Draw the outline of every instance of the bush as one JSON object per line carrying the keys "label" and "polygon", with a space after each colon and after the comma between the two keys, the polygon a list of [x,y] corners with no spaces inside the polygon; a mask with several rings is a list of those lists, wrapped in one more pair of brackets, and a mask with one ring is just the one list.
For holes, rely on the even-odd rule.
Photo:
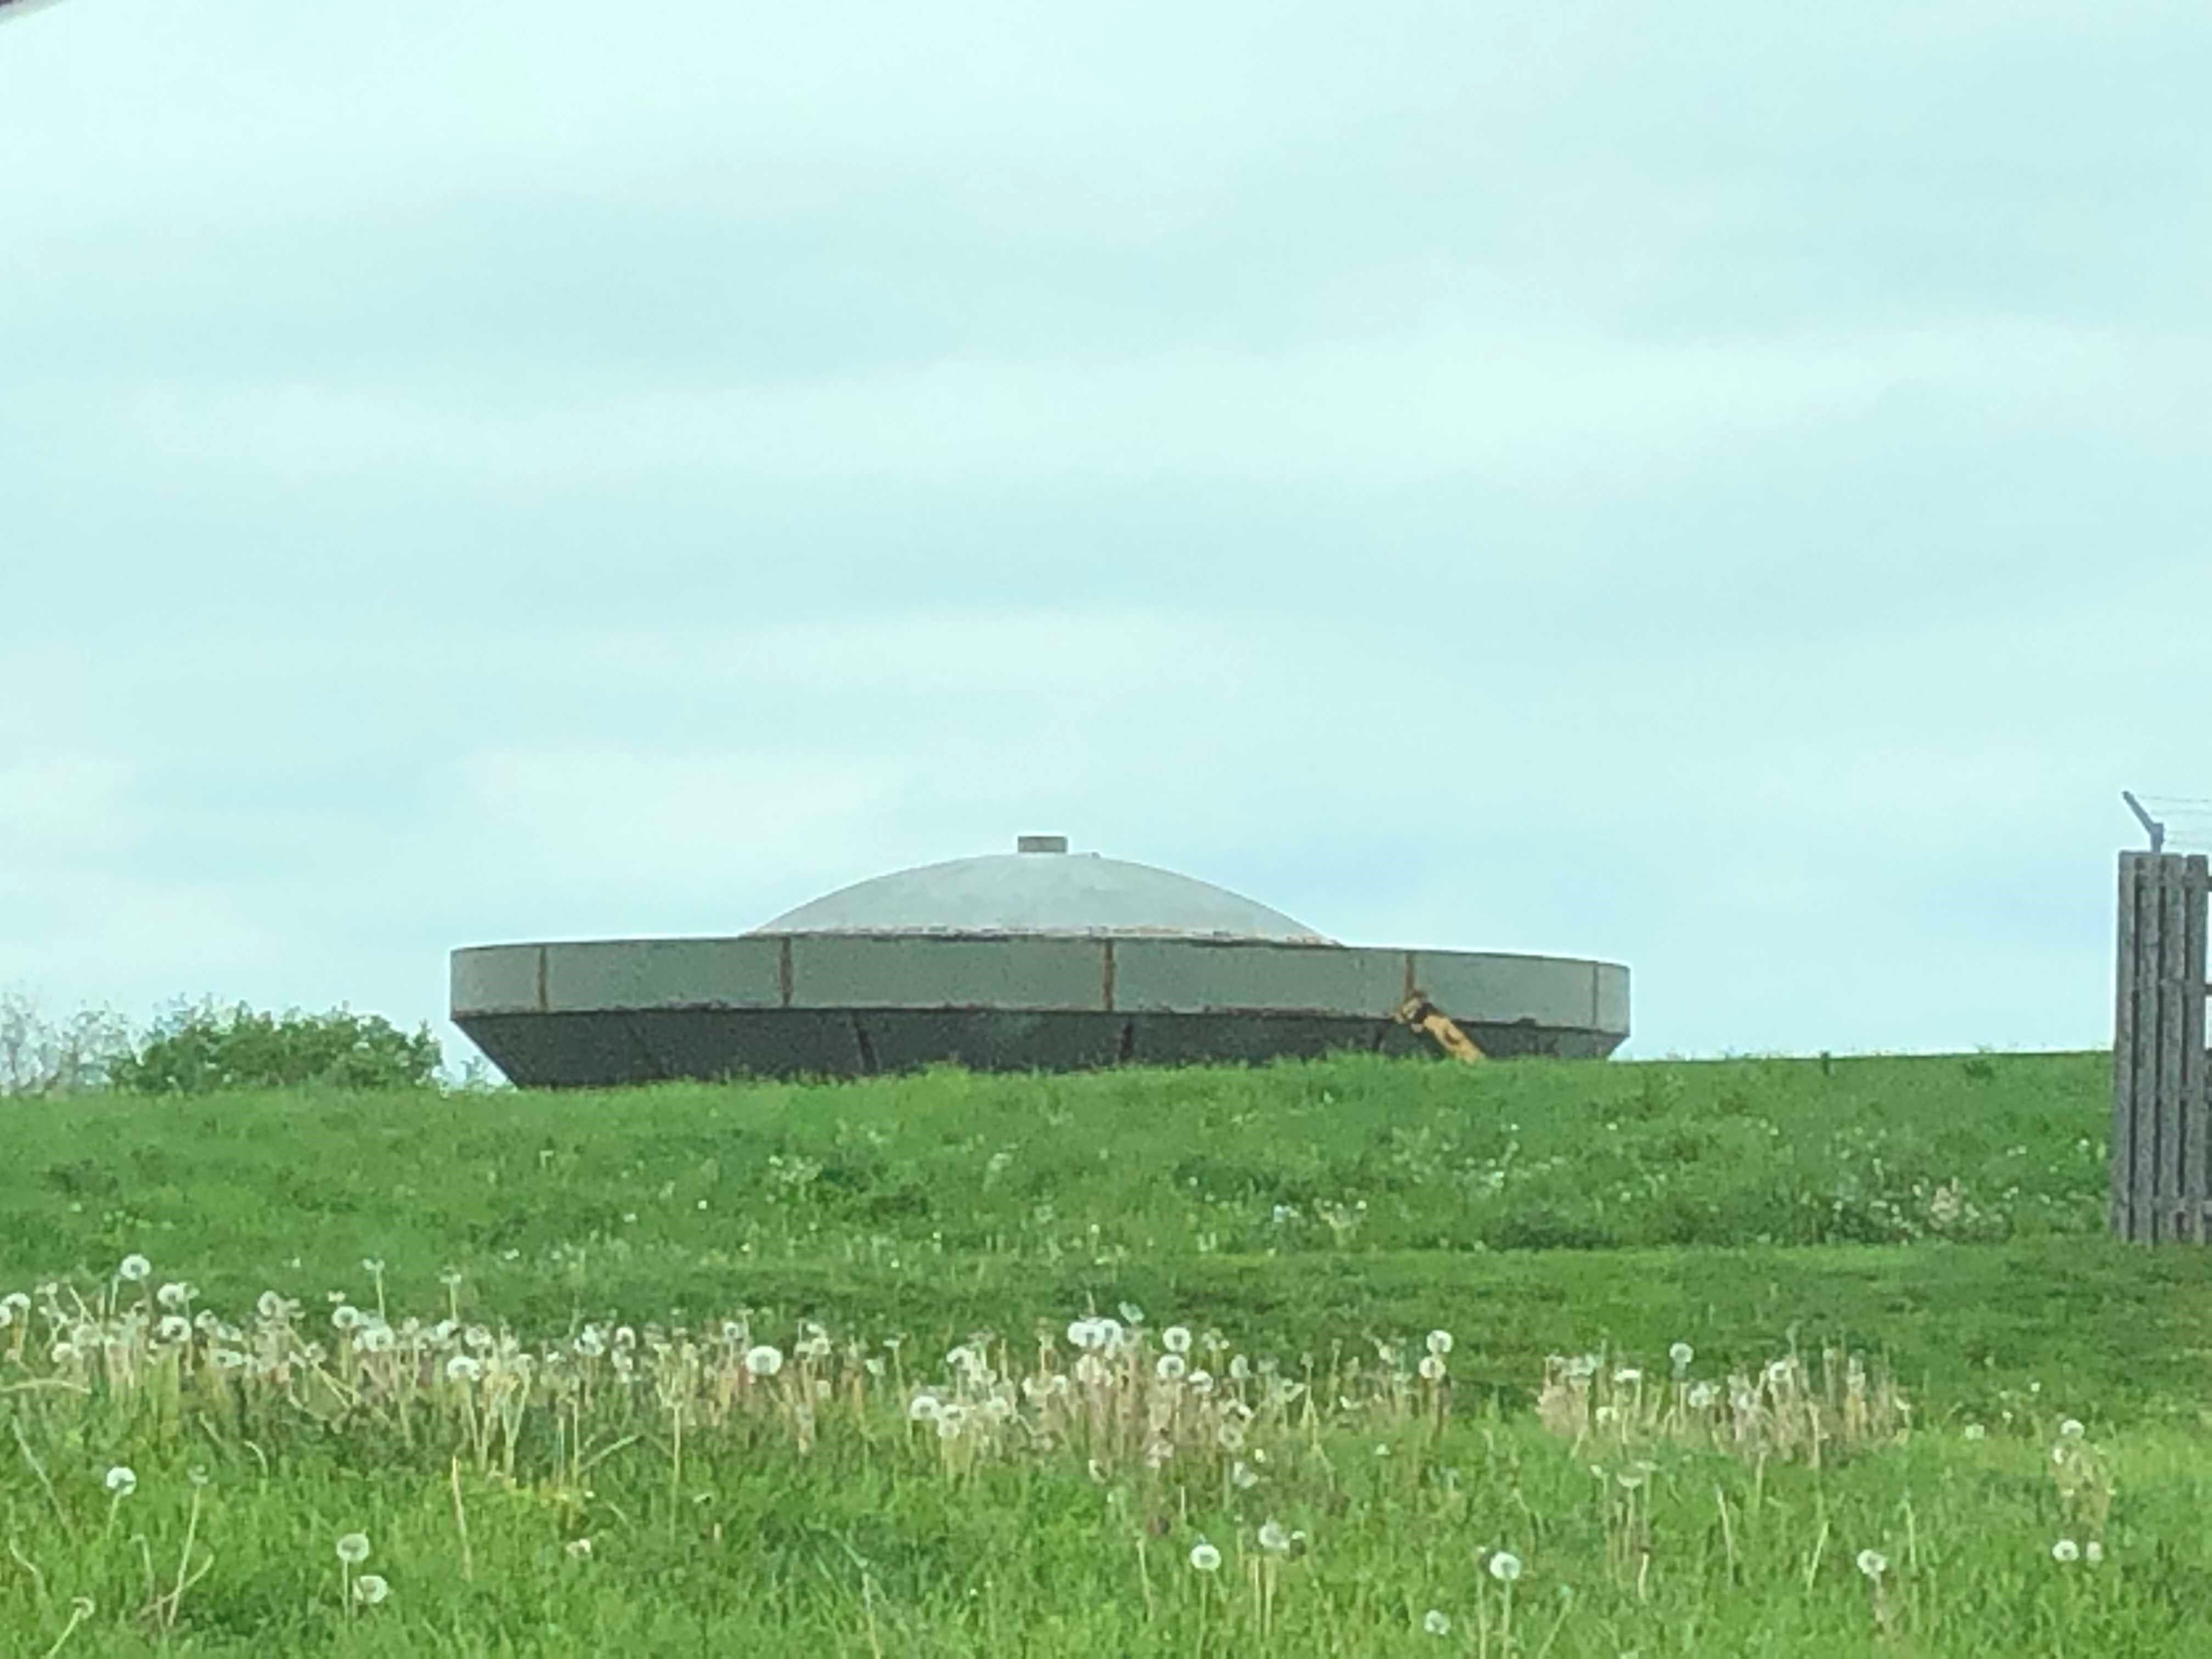
{"label": "bush", "polygon": [[131,1051],[131,1036],[123,1018],[107,1011],[82,1011],[61,1025],[46,1021],[32,995],[19,989],[0,994],[0,1097],[54,1097],[101,1091],[109,1085],[111,1067]]}
{"label": "bush", "polygon": [[343,1007],[317,1016],[290,1011],[279,1018],[243,1006],[220,1011],[210,1002],[179,1007],[158,1020],[141,1048],[112,1063],[108,1073],[116,1088],[141,1094],[201,1094],[222,1090],[319,1085],[353,1090],[435,1088],[441,1056],[439,1044],[426,1024],[410,1037],[379,1016],[355,1014]]}

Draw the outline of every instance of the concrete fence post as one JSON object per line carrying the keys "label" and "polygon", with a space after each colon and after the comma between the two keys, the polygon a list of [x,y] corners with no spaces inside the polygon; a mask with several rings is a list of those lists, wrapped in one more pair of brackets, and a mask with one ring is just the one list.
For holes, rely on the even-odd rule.
{"label": "concrete fence post", "polygon": [[2212,1122],[2207,1122],[2206,1042],[2208,860],[2202,855],[2158,852],[2120,854],[2116,936],[2117,945],[2110,1205],[2113,1235],[2132,1242],[2208,1241],[2208,1152],[2212,1152]]}

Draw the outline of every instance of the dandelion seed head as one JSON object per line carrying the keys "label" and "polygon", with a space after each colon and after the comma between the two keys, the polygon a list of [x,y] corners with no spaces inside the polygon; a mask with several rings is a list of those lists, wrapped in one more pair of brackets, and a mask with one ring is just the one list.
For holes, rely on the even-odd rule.
{"label": "dandelion seed head", "polygon": [[2069,1538],[2060,1538],[2051,1546],[2051,1555],[2055,1561],[2063,1564],[2069,1564],[2078,1559],[2081,1552],[2075,1540]]}
{"label": "dandelion seed head", "polygon": [[1199,1571],[1210,1573],[1218,1570],[1221,1565],[1221,1554],[1218,1548],[1201,1538],[1191,1549],[1188,1559],[1190,1565]]}
{"label": "dandelion seed head", "polygon": [[1632,1385],[1641,1381],[1643,1374],[1640,1369],[1634,1367],[1620,1367],[1613,1371],[1612,1381],[1618,1385]]}
{"label": "dandelion seed head", "polygon": [[1487,1570],[1493,1578],[1503,1583],[1511,1583],[1522,1575],[1523,1565],[1520,1558],[1510,1552],[1498,1550],[1491,1556],[1487,1564]]}
{"label": "dandelion seed head", "polygon": [[445,1374],[449,1380],[465,1383],[473,1382],[481,1377],[483,1369],[481,1362],[471,1355],[454,1354],[447,1359],[445,1368]]}
{"label": "dandelion seed head", "polygon": [[1249,1490],[1258,1484],[1261,1476],[1249,1465],[1240,1459],[1232,1464],[1231,1477],[1232,1485],[1240,1490]]}
{"label": "dandelion seed head", "polygon": [[770,1345],[758,1345],[747,1351],[744,1361],[748,1372],[756,1376],[773,1376],[781,1369],[784,1357],[780,1350]]}
{"label": "dandelion seed head", "polygon": [[1878,1579],[1888,1570],[1889,1563],[1886,1555],[1873,1548],[1865,1548],[1859,1552],[1856,1559],[1856,1570],[1870,1579]]}
{"label": "dandelion seed head", "polygon": [[1417,1370],[1422,1379],[1433,1382],[1441,1380],[1448,1374],[1444,1358],[1438,1353],[1432,1352],[1424,1355],[1418,1364]]}
{"label": "dandelion seed head", "polygon": [[191,1331],[191,1322],[180,1315],[173,1313],[166,1315],[157,1322],[156,1334],[161,1341],[171,1343],[181,1343],[189,1340]]}
{"label": "dandelion seed head", "polygon": [[118,1266],[118,1275],[122,1279],[134,1283],[144,1280],[152,1272],[151,1263],[144,1255],[132,1253],[125,1256]]}
{"label": "dandelion seed head", "polygon": [[1454,1340],[1450,1332],[1442,1329],[1431,1330],[1426,1338],[1425,1344],[1429,1354],[1438,1356],[1447,1355],[1453,1350]]}
{"label": "dandelion seed head", "polygon": [[2083,1424],[2076,1419],[2069,1418],[2063,1420],[2059,1425],[2059,1433],[2065,1440],[2081,1440],[2086,1432]]}
{"label": "dandelion seed head", "polygon": [[1258,1540],[1262,1549],[1275,1553],[1285,1553],[1288,1552],[1291,1541],[1288,1531],[1277,1520],[1270,1519],[1262,1523],[1258,1532]]}
{"label": "dandelion seed head", "polygon": [[1686,1370],[1694,1358],[1694,1349],[1689,1342],[1678,1340],[1670,1346],[1668,1352],[1670,1362],[1678,1372]]}
{"label": "dandelion seed head", "polygon": [[1162,1331],[1162,1345],[1168,1352],[1179,1355],[1187,1354],[1192,1344],[1192,1334],[1188,1328],[1179,1325],[1171,1325]]}
{"label": "dandelion seed head", "polygon": [[365,1533],[353,1532],[340,1536],[336,1542],[336,1553],[341,1561],[349,1565],[357,1565],[367,1559],[370,1552],[369,1541]]}
{"label": "dandelion seed head", "polygon": [[1187,1373],[1187,1362],[1182,1354],[1176,1352],[1168,1352],[1161,1355],[1156,1363],[1156,1374],[1161,1381],[1174,1382],[1182,1380]]}
{"label": "dandelion seed head", "polygon": [[2104,1547],[2100,1540],[2092,1540],[2084,1544],[2084,1555],[2087,1563],[2093,1565],[2101,1564],[2104,1559]]}
{"label": "dandelion seed head", "polygon": [[137,1478],[134,1471],[127,1466],[117,1465],[106,1470],[104,1479],[105,1488],[111,1493],[119,1497],[128,1497],[134,1493],[137,1485]]}
{"label": "dandelion seed head", "polygon": [[354,1593],[356,1600],[366,1606],[378,1605],[386,1600],[389,1593],[388,1583],[380,1575],[372,1573],[361,1575],[354,1583]]}
{"label": "dandelion seed head", "polygon": [[159,1286],[155,1293],[156,1303],[165,1309],[179,1310],[186,1305],[192,1293],[192,1287],[184,1282],[168,1281]]}
{"label": "dandelion seed head", "polygon": [[1443,1637],[1450,1633],[1451,1623],[1449,1616],[1440,1610],[1431,1608],[1424,1615],[1423,1628],[1425,1633],[1437,1637]]}

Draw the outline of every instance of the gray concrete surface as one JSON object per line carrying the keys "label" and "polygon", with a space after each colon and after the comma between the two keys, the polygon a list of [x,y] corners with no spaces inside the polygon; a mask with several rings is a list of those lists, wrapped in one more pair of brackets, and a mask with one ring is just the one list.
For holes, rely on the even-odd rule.
{"label": "gray concrete surface", "polygon": [[980,1070],[1066,1069],[1118,1064],[1249,1061],[1346,1049],[1425,1054],[1435,1047],[1391,1018],[1407,994],[1423,993],[1492,1055],[1605,1056],[1628,1035],[1629,971],[1620,964],[1546,956],[1346,947],[1242,896],[1147,866],[1042,850],[923,866],[841,890],[748,934],[727,938],[555,942],[464,947],[451,957],[452,1018],[513,1081],[527,1085],[610,1085],[679,1078],[873,1074],[951,1060]]}

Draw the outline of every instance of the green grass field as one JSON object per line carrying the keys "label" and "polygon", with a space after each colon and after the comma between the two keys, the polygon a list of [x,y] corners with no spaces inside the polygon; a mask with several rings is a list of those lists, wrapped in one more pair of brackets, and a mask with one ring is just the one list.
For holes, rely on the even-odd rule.
{"label": "green grass field", "polygon": [[1358,1058],[1272,1068],[996,1079],[948,1071],[839,1086],[678,1086],[595,1094],[314,1095],[10,1103],[0,1185],[0,1652],[704,1653],[728,1644],[836,1653],[2198,1654],[2212,1617],[2212,1264],[2194,1249],[2130,1250],[2105,1238],[2106,1058],[2091,1055],[1449,1066]]}

